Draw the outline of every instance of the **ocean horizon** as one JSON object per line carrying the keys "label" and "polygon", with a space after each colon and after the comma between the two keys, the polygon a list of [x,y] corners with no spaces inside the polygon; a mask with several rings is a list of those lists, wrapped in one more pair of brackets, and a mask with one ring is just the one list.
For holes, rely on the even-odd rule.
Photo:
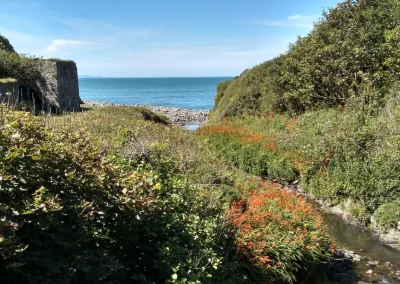
{"label": "ocean horizon", "polygon": [[93,101],[111,102],[119,104],[127,104],[159,106],[176,107],[204,110],[211,110],[214,106],[214,98],[216,94],[216,88],[219,82],[233,79],[233,77],[221,76],[223,77],[148,77],[138,78],[120,77],[122,78],[112,77],[79,76],[79,89],[82,100]]}

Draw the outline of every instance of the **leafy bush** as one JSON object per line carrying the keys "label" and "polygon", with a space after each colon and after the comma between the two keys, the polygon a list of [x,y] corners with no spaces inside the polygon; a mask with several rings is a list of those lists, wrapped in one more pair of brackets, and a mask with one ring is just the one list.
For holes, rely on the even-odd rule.
{"label": "leafy bush", "polygon": [[[293,109],[311,108],[322,105],[335,106],[346,103],[347,99],[352,95],[361,96],[365,86],[377,89],[385,93],[399,77],[398,50],[399,37],[393,34],[400,22],[400,7],[397,1],[391,0],[360,0],[358,1],[347,1],[340,3],[334,8],[324,13],[322,18],[315,26],[314,30],[305,38],[299,38],[297,42],[291,46],[285,61],[286,67],[284,76],[288,81],[290,88],[284,95],[297,103],[292,105]],[[366,99],[373,100],[381,100],[381,97]]]}
{"label": "leafy bush", "polygon": [[283,88],[280,83],[280,79],[283,61],[283,56],[277,58],[259,65],[249,70],[245,70],[241,75],[233,79],[230,83],[222,82],[217,86],[217,95],[215,99],[215,108],[210,112],[209,121],[216,122],[221,120],[227,116],[239,116],[247,114],[257,114],[263,111],[269,111],[275,108],[280,110],[281,106],[281,95]]}
{"label": "leafy bush", "polygon": [[40,78],[41,72],[42,60],[31,56],[22,55],[18,55],[17,53],[4,50],[0,48],[0,78],[4,78],[11,77],[16,79],[21,84],[29,84]]}
{"label": "leafy bush", "polygon": [[215,97],[215,106],[217,106],[220,100],[224,95],[224,93],[227,88],[231,82],[232,81],[227,80],[220,82],[217,86],[217,95]]}
{"label": "leafy bush", "polygon": [[389,228],[396,228],[398,223],[400,219],[400,200],[395,200],[397,201],[387,203],[380,206],[378,209],[375,214],[376,221],[378,225],[381,229],[385,230]]}

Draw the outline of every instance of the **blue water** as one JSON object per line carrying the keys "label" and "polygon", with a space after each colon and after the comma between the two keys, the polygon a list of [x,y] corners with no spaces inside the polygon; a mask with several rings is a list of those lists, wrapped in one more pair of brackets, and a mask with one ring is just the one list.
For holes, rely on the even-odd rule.
{"label": "blue water", "polygon": [[89,100],[113,102],[120,104],[130,104],[160,106],[180,107],[185,108],[208,110],[212,109],[214,105],[214,97],[216,93],[216,88],[218,83],[224,80],[231,80],[231,77],[201,77],[197,78],[80,78],[79,83],[80,95],[83,100]]}

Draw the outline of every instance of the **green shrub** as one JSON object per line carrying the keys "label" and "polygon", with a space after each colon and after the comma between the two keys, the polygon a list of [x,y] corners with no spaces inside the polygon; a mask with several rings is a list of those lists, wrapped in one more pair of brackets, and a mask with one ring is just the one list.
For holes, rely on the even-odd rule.
{"label": "green shrub", "polygon": [[215,106],[209,116],[209,121],[214,122],[221,121],[223,117],[230,116],[239,116],[247,114],[257,114],[263,111],[266,112],[276,108],[281,109],[281,95],[283,88],[280,82],[281,71],[284,57],[282,56],[259,65],[249,70],[245,70],[241,75],[233,79],[230,83],[222,82],[217,88],[217,95],[215,99]]}
{"label": "green shrub", "polygon": [[374,216],[378,225],[382,230],[386,230],[389,228],[396,228],[397,224],[400,220],[400,200],[395,200],[397,201],[387,203],[380,206],[377,210]]}
{"label": "green shrub", "polygon": [[29,84],[41,78],[41,72],[42,60],[31,56],[19,55],[16,53],[7,51],[0,48],[0,78],[5,78],[10,77],[14,78],[21,84]]}
{"label": "green shrub", "polygon": [[217,86],[217,93],[215,97],[214,102],[215,106],[217,106],[222,97],[223,97],[226,90],[231,82],[232,81],[227,80],[220,82]]}

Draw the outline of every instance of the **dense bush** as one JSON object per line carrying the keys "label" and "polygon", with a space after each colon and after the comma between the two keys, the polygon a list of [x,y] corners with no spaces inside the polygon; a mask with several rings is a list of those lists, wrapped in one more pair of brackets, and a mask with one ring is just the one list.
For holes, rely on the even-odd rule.
{"label": "dense bush", "polygon": [[231,116],[249,114],[256,114],[264,111],[268,111],[275,108],[279,109],[283,107],[281,99],[283,88],[280,81],[283,61],[284,57],[282,56],[275,59],[268,61],[249,70],[245,70],[241,75],[233,79],[229,84],[225,81],[220,83],[217,88],[217,95],[215,99],[215,108],[211,111],[209,121],[221,121],[225,116]]}
{"label": "dense bush", "polygon": [[[388,90],[399,77],[400,69],[398,47],[400,40],[398,29],[400,22],[400,6],[397,0],[359,0],[340,3],[334,8],[324,13],[322,18],[315,26],[314,30],[305,38],[299,38],[297,42],[291,46],[286,58],[284,76],[290,85],[289,89],[285,94],[285,98],[293,102],[291,106],[294,110],[324,106],[335,106],[346,103],[347,99],[352,96],[362,96],[365,87],[380,90],[379,95]],[[382,96],[377,97],[367,97],[366,100],[381,100]]]}
{"label": "dense bush", "polygon": [[220,100],[224,95],[224,93],[228,87],[231,82],[232,81],[226,80],[221,82],[217,85],[217,93],[215,97],[214,102],[215,106],[217,106]]}
{"label": "dense bush", "polygon": [[398,200],[381,205],[376,212],[374,216],[376,219],[377,224],[382,230],[386,230],[390,228],[396,228],[398,227],[398,223],[400,219],[400,199],[396,199]]}
{"label": "dense bush", "polygon": [[40,78],[41,72],[42,60],[31,56],[19,55],[13,52],[9,52],[0,48],[0,78],[5,78],[9,77],[17,79],[18,82],[22,84],[29,84]]}

